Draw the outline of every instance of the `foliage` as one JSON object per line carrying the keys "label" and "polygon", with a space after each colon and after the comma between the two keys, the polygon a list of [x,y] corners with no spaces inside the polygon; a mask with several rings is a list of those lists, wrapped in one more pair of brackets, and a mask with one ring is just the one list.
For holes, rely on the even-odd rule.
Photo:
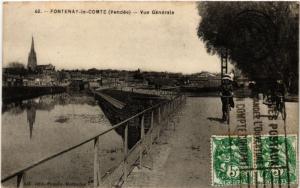
{"label": "foliage", "polygon": [[25,67],[22,63],[16,62],[12,62],[8,64],[8,67],[3,69],[3,73],[6,74],[11,74],[23,76],[28,74],[27,68],[26,70]]}
{"label": "foliage", "polygon": [[24,64],[17,62],[10,62],[8,65],[9,68],[17,68],[24,69],[25,68]]}
{"label": "foliage", "polygon": [[227,53],[230,61],[251,79],[258,81],[267,79],[270,80],[283,79],[286,85],[291,87],[294,82],[298,83],[298,28],[299,20],[298,15],[299,7],[297,2],[200,2],[198,5],[199,14],[201,18],[197,33],[198,37],[204,42],[208,53],[220,55]]}

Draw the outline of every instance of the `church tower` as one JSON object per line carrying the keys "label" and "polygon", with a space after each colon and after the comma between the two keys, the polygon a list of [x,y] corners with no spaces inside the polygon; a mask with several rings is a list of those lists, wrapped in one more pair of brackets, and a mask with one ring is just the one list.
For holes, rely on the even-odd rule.
{"label": "church tower", "polygon": [[28,70],[35,71],[37,66],[37,62],[36,53],[34,47],[34,40],[32,36],[32,40],[31,49],[29,53],[28,59],[28,63],[27,66]]}

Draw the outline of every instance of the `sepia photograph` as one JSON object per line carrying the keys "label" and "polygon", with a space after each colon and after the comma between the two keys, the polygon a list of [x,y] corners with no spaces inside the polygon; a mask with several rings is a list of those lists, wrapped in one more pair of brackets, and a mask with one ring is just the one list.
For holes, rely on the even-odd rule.
{"label": "sepia photograph", "polygon": [[110,2],[104,1],[21,1],[15,2],[7,1],[2,3],[2,82],[1,145],[1,186],[9,188],[95,187],[154,188],[203,188],[214,187],[297,188],[299,183],[299,1],[293,1],[143,1]]}

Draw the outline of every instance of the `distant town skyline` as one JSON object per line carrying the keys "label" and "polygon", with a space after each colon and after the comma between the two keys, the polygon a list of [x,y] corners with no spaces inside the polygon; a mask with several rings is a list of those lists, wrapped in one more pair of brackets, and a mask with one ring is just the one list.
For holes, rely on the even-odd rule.
{"label": "distant town skyline", "polygon": [[[39,14],[33,12],[38,9],[48,10],[51,4],[50,2],[45,2],[41,3],[27,3],[20,6],[21,3],[6,3],[3,15],[4,17],[3,40],[3,67],[5,67],[11,62],[20,62],[27,68],[28,53],[30,52],[32,37],[34,37],[34,42],[37,61],[39,65],[52,63],[57,69],[88,69],[92,68],[101,69],[133,70],[140,69],[143,71],[160,71],[188,73],[194,73],[203,71],[216,72],[220,72],[220,61],[218,57],[209,55],[206,50],[201,40],[197,38],[197,28],[200,21],[196,6],[196,2],[166,3],[105,3],[101,2],[85,3],[86,9],[103,9],[107,8],[114,9],[126,9],[134,11],[158,9],[168,10],[172,10],[176,13],[173,15],[142,15],[138,13],[135,15],[76,15],[43,13]],[[56,3],[54,8],[71,8],[75,9],[79,7],[81,3]]]}

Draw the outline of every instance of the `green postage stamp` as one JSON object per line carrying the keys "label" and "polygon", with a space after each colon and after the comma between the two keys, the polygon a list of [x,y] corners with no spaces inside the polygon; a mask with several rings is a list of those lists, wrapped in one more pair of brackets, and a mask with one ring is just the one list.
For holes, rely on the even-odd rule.
{"label": "green postage stamp", "polygon": [[297,184],[297,135],[278,135],[274,136],[268,135],[264,135],[260,136],[259,141],[260,143],[258,148],[257,139],[253,136],[250,135],[246,136],[211,136],[212,182],[213,186],[241,185],[246,184]]}

